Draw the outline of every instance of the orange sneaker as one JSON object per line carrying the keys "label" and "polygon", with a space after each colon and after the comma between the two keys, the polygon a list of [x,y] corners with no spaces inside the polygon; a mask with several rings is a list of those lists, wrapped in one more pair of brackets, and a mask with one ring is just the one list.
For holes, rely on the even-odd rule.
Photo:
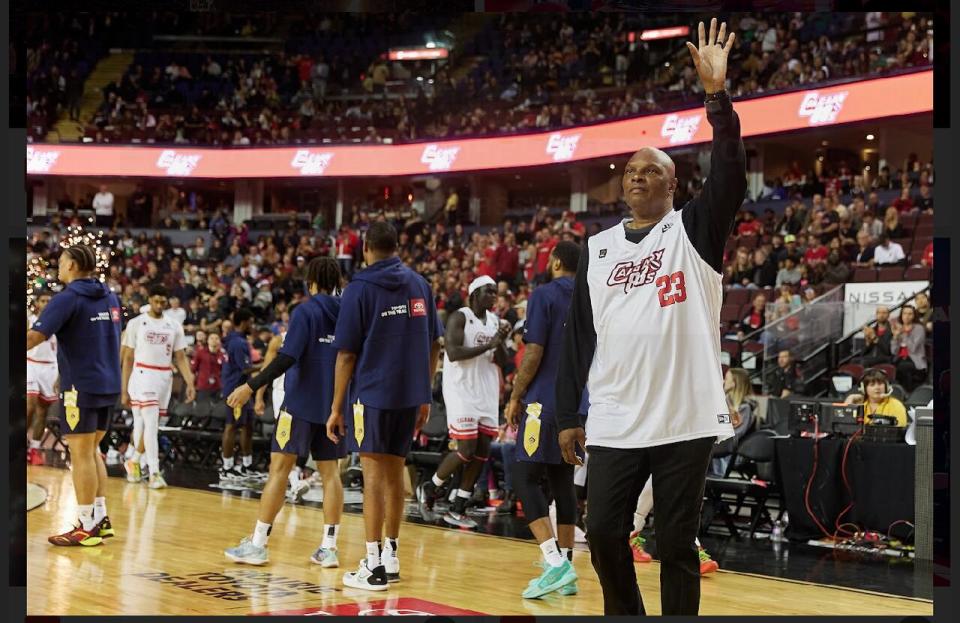
{"label": "orange sneaker", "polygon": [[68,531],[59,535],[50,536],[48,540],[51,544],[61,546],[93,546],[101,544],[103,539],[99,534],[99,529],[96,527],[89,531],[84,531],[80,524]]}
{"label": "orange sneaker", "polygon": [[705,575],[717,571],[719,567],[718,563],[711,558],[704,548],[700,547],[699,549],[700,569],[700,574]]}
{"label": "orange sneaker", "polygon": [[647,563],[652,562],[652,556],[644,550],[645,539],[639,535],[639,531],[631,533],[629,542],[633,557],[634,562]]}

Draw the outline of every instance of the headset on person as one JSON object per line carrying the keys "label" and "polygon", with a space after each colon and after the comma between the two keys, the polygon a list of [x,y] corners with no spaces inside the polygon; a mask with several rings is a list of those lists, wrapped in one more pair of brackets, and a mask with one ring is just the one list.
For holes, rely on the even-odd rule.
{"label": "headset on person", "polygon": [[859,386],[859,390],[865,401],[867,397],[866,384],[863,380],[868,376],[882,375],[885,386],[885,390],[884,397],[890,397],[893,392],[893,387],[884,371],[878,368],[871,368],[862,375]]}

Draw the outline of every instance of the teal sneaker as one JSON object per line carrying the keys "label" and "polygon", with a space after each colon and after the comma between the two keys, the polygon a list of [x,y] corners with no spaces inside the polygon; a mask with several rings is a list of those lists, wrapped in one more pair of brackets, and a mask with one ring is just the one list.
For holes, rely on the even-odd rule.
{"label": "teal sneaker", "polygon": [[529,584],[527,588],[522,592],[522,597],[526,599],[534,599],[559,589],[569,584],[573,584],[577,581],[578,577],[572,565],[568,560],[564,560],[562,565],[558,567],[553,567],[545,564],[543,573]]}
{"label": "teal sneaker", "polygon": [[579,591],[577,583],[573,582],[562,587],[557,591],[559,595],[566,596],[570,596],[577,595]]}
{"label": "teal sneaker", "polygon": [[249,537],[244,537],[238,546],[224,550],[225,556],[230,560],[237,563],[242,563],[254,565],[266,565],[269,561],[267,547],[257,547]]}
{"label": "teal sneaker", "polygon": [[339,566],[339,562],[336,549],[318,547],[311,556],[310,559],[312,563],[319,565],[323,568],[334,568]]}

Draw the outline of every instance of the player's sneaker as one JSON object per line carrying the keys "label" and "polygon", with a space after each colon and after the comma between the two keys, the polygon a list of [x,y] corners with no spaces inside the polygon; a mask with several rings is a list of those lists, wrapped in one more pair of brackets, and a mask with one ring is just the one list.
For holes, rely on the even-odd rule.
{"label": "player's sneaker", "polygon": [[634,562],[647,563],[652,562],[652,556],[644,550],[645,540],[642,536],[641,538],[639,531],[631,533],[629,542]]}
{"label": "player's sneaker", "polygon": [[562,587],[557,591],[559,595],[566,596],[570,596],[577,595],[579,591],[578,588],[577,582],[573,582]]}
{"label": "player's sneaker", "polygon": [[429,509],[433,508],[437,493],[437,486],[431,479],[427,479],[418,486],[416,492],[418,501]]}
{"label": "player's sneaker", "polygon": [[573,583],[577,581],[578,577],[572,565],[568,560],[564,560],[562,566],[556,567],[545,564],[541,575],[532,581],[522,593],[522,597],[526,599],[535,599]]}
{"label": "player's sneaker", "polygon": [[395,556],[388,556],[384,555],[381,558],[386,574],[387,579],[389,583],[395,583],[400,581],[400,566],[399,559]]}
{"label": "player's sneaker", "polygon": [[29,448],[27,458],[28,464],[33,465],[44,465],[45,463],[42,451],[38,448]]}
{"label": "player's sneaker", "polygon": [[712,559],[703,547],[699,547],[700,573],[701,575],[705,575],[717,571],[719,567],[718,563]]}
{"label": "player's sneaker", "polygon": [[225,557],[234,562],[255,565],[263,565],[269,562],[267,546],[261,547],[256,546],[249,537],[244,537],[241,541],[238,546],[224,550]]}
{"label": "player's sneaker", "polygon": [[475,529],[478,527],[478,523],[463,513],[459,513],[449,509],[443,516],[442,519],[448,524],[457,527],[469,529]]}
{"label": "player's sneaker", "polygon": [[312,563],[319,565],[323,568],[334,568],[339,566],[339,562],[336,548],[325,548],[321,546],[317,548],[310,558]]}
{"label": "player's sneaker", "polygon": [[148,486],[152,489],[157,489],[166,488],[167,484],[161,473],[151,474],[149,478],[149,482]]}
{"label": "player's sneaker", "polygon": [[388,582],[384,566],[381,565],[372,570],[367,567],[365,558],[361,560],[357,571],[345,573],[342,579],[344,585],[351,588],[374,591],[385,591],[388,587]]}
{"label": "player's sneaker", "polygon": [[133,483],[139,483],[142,479],[142,475],[139,460],[129,459],[124,464],[127,475],[127,481]]}
{"label": "player's sneaker", "polygon": [[104,516],[102,520],[97,524],[97,528],[99,532],[99,536],[103,538],[110,538],[116,535],[108,516]]}
{"label": "player's sneaker", "polygon": [[297,503],[301,502],[305,493],[309,491],[311,487],[309,482],[301,479],[289,488],[287,495],[291,501]]}
{"label": "player's sneaker", "polygon": [[101,544],[103,540],[96,526],[89,531],[84,530],[80,524],[70,530],[62,534],[48,537],[48,540],[51,544],[59,546],[93,546]]}

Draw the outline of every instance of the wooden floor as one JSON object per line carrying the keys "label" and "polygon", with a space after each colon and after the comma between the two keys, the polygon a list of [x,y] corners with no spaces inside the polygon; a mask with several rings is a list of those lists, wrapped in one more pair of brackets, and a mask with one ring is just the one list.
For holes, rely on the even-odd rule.
{"label": "wooden floor", "polygon": [[[107,509],[119,536],[98,547],[59,548],[47,544],[46,536],[67,527],[77,515],[69,471],[46,467],[28,467],[28,481],[44,486],[50,496],[44,505],[28,513],[28,615],[180,615],[309,613],[321,611],[337,614],[382,613],[386,610],[454,614],[466,611],[499,615],[603,614],[600,588],[586,552],[577,550],[574,561],[580,576],[580,595],[565,597],[554,594],[540,600],[523,600],[519,593],[538,572],[531,564],[540,556],[535,543],[406,523],[400,534],[401,581],[385,592],[370,593],[342,587],[341,575],[355,567],[364,551],[361,516],[345,514],[340,535],[341,569],[321,570],[307,560],[320,537],[321,512],[314,508],[286,505],[270,539],[270,564],[264,567],[239,566],[226,560],[221,551],[252,531],[258,501],[225,494],[176,488],[155,491],[117,478],[111,478]],[[702,580],[701,615],[809,614],[818,615],[933,615],[933,602],[744,574],[720,571]],[[638,579],[649,614],[659,614],[658,563],[637,565]]]}

